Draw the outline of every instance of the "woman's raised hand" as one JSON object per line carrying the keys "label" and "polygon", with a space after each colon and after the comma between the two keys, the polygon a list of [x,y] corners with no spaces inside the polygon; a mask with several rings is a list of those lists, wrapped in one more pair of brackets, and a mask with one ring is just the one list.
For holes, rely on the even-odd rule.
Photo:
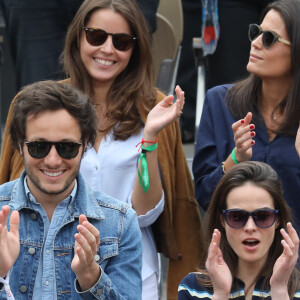
{"label": "woman's raised hand", "polygon": [[252,139],[255,135],[255,131],[252,131],[255,129],[255,125],[250,123],[252,119],[252,113],[248,112],[244,119],[238,121],[232,124],[232,128],[234,136],[235,146],[236,144],[235,151],[235,155],[238,162],[249,161],[252,156],[252,148],[255,143],[256,142]]}
{"label": "woman's raised hand", "polygon": [[175,97],[172,95],[166,97],[160,102],[149,112],[145,126],[144,131],[144,136],[147,132],[147,136],[151,136],[156,137],[159,132],[165,127],[179,118],[182,113],[183,108],[185,100],[184,93],[181,88],[177,84],[175,90],[177,98],[173,105],[172,103]]}
{"label": "woman's raised hand", "polygon": [[291,274],[295,267],[297,263],[298,257],[299,243],[299,239],[298,235],[296,231],[293,227],[291,223],[287,223],[287,233],[284,229],[280,229],[283,239],[281,243],[283,247],[283,251],[275,263],[273,269],[273,273],[270,282],[272,299],[290,299],[283,296],[284,294],[288,296],[288,282]]}
{"label": "woman's raised hand", "polygon": [[219,230],[215,229],[212,238],[209,248],[208,252],[208,256],[205,265],[211,280],[213,287],[214,293],[213,300],[220,299],[228,299],[230,292],[232,284],[232,276],[230,271],[225,261],[224,261],[222,253],[220,247],[219,248],[221,238],[221,234]]}

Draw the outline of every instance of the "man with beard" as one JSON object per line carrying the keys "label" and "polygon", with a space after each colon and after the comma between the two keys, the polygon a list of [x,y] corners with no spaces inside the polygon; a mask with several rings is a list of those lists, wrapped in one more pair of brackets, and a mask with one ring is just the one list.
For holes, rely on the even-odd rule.
{"label": "man with beard", "polygon": [[141,267],[142,255],[141,236],[135,212],[129,205],[90,189],[79,173],[80,162],[87,145],[93,145],[97,132],[97,118],[93,107],[88,97],[68,84],[51,81],[43,81],[28,86],[16,97],[10,131],[12,145],[18,149],[23,157],[25,169],[18,180],[0,185],[0,299],[75,299],[141,299]]}

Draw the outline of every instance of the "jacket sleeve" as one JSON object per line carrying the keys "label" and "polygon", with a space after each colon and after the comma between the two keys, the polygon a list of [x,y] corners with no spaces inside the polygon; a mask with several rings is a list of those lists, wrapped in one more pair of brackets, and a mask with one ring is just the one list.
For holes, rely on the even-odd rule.
{"label": "jacket sleeve", "polygon": [[118,250],[119,254],[111,258],[104,268],[101,268],[101,275],[97,283],[92,288],[87,291],[81,292],[76,278],[75,282],[75,288],[82,299],[89,300],[96,299],[123,300],[141,300],[142,288],[141,270],[142,266],[142,243],[141,232],[139,228],[135,212],[131,208],[126,212],[124,220],[120,222],[120,223],[123,228],[120,238]]}
{"label": "jacket sleeve", "polygon": [[197,201],[205,211],[208,208],[213,192],[224,173],[222,168],[222,164],[227,158],[234,146],[232,125],[235,121],[229,110],[225,104],[225,97],[229,86],[219,86],[207,91],[204,103],[203,110],[199,127],[197,134],[195,154],[193,162],[193,170],[195,185],[195,192]]}
{"label": "jacket sleeve", "polygon": [[13,114],[14,104],[14,99],[9,110],[4,133],[0,161],[0,184],[19,178],[21,173],[24,169],[22,156],[20,154],[16,149],[12,148],[9,131],[12,118]]}
{"label": "jacket sleeve", "polygon": [[174,233],[178,255],[177,259],[169,259],[167,289],[167,295],[168,299],[177,299],[177,289],[181,279],[189,273],[195,271],[197,267],[202,266],[204,259],[204,241],[199,207],[195,197],[193,182],[187,162],[181,140],[179,122],[175,123],[176,132],[175,139],[176,143],[175,147],[174,164],[174,169],[172,170],[174,177],[174,181],[171,189],[172,193],[168,195],[172,198],[172,229]]}
{"label": "jacket sleeve", "polygon": [[195,198],[193,183],[181,141],[179,122],[177,121],[161,133],[159,149],[159,161],[161,169],[165,198],[165,208],[163,212],[153,228],[159,251],[165,254],[169,259],[167,285],[167,296],[170,300],[177,299],[177,289],[181,279],[190,272],[194,271],[201,264],[203,259],[204,247],[200,214],[198,204]]}

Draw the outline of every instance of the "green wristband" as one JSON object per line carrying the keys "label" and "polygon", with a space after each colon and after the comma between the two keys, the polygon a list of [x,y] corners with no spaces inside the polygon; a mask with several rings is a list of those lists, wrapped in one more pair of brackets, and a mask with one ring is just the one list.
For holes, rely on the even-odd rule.
{"label": "green wristband", "polygon": [[158,143],[156,142],[155,144],[151,145],[146,148],[143,146],[141,147],[142,151],[140,158],[138,160],[138,164],[141,159],[142,175],[140,173],[139,168],[138,171],[139,182],[142,187],[143,187],[144,193],[149,189],[150,185],[148,170],[148,167],[146,157],[146,152],[151,152],[158,148]]}
{"label": "green wristband", "polygon": [[235,148],[234,148],[231,153],[231,157],[233,161],[235,164],[239,164],[239,163],[236,158],[235,152]]}

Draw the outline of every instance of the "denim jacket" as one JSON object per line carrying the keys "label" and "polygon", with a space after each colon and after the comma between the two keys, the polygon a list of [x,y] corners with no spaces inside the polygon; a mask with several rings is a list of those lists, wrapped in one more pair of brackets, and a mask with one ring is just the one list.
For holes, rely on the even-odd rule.
{"label": "denim jacket", "polygon": [[[141,279],[142,251],[141,233],[138,224],[136,215],[133,209],[128,205],[103,194],[90,189],[80,174],[77,178],[77,193],[69,208],[67,221],[61,226],[54,240],[53,250],[55,254],[54,259],[57,296],[57,300],[70,299],[141,299],[141,291],[142,283]],[[29,207],[24,187],[25,171],[18,180],[0,185],[0,208],[5,205],[9,205],[12,209],[20,212],[20,253],[10,272],[10,286],[16,300],[31,299],[32,295],[44,240],[44,224],[39,212]],[[78,220],[80,214],[84,214],[91,223],[100,231],[100,247],[95,258],[101,269],[101,275],[97,283],[87,291],[81,292],[75,274],[71,268],[71,263],[74,256],[74,246],[75,242],[74,235],[77,231]],[[0,299],[6,299],[6,294],[3,289],[0,293]]]}

